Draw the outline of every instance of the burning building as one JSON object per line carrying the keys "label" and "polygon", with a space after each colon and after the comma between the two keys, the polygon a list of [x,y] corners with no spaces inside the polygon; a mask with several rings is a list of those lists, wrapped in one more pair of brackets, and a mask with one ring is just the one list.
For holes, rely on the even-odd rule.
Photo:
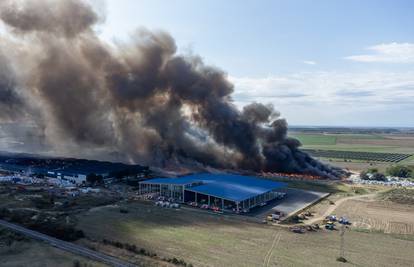
{"label": "burning building", "polygon": [[174,39],[166,32],[153,32],[140,28],[132,35],[130,42],[108,44],[98,37],[94,28],[102,19],[87,2],[79,0],[56,1],[50,0],[2,0],[0,4],[0,18],[7,32],[0,37],[0,122],[30,123],[40,130],[39,141],[57,154],[70,156],[81,154],[96,157],[102,155],[127,162],[164,166],[168,164],[207,166],[222,168],[277,172],[306,173],[329,177],[336,177],[340,172],[315,160],[299,149],[300,142],[287,136],[287,123],[271,105],[253,103],[240,110],[232,102],[233,85],[228,81],[226,73],[219,69],[206,65],[199,56],[178,54]]}

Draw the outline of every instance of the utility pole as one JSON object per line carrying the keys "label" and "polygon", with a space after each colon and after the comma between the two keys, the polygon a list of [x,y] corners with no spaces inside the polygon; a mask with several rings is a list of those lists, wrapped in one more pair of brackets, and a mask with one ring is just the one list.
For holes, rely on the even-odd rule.
{"label": "utility pole", "polygon": [[345,258],[344,245],[345,239],[345,225],[341,225],[340,232],[340,253],[338,259],[337,257],[337,261],[343,262],[347,262],[347,260]]}

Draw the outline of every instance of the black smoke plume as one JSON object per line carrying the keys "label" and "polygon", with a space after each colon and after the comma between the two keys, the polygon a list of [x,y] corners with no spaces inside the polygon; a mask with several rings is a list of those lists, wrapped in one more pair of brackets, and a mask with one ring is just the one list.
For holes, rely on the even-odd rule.
{"label": "black smoke plume", "polygon": [[80,0],[0,0],[0,18],[8,31],[0,40],[0,121],[23,121],[36,124],[41,129],[45,144],[51,145],[56,153],[87,153],[91,151],[113,155],[126,161],[163,166],[172,162],[183,164],[189,162],[221,168],[234,168],[257,171],[280,171],[335,176],[337,172],[316,161],[298,149],[300,144],[297,140],[287,137],[287,122],[269,105],[253,103],[238,111],[231,99],[234,88],[223,71],[207,65],[197,56],[177,54],[175,40],[167,33],[138,29],[128,43],[108,44],[99,39],[93,27],[101,20],[88,3]]}

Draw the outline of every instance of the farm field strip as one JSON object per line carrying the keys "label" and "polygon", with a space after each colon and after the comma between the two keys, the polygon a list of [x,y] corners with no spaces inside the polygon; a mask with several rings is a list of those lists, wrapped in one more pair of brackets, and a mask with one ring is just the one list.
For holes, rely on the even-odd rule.
{"label": "farm field strip", "polygon": [[315,157],[334,158],[362,160],[372,161],[389,162],[396,163],[404,160],[412,156],[412,154],[392,153],[387,153],[367,152],[345,151],[326,150],[308,149],[302,149],[306,152]]}
{"label": "farm field strip", "polygon": [[336,137],[332,135],[314,134],[292,134],[289,136],[298,139],[302,144],[309,145],[335,145],[336,143]]}
{"label": "farm field strip", "polygon": [[414,154],[414,135],[398,135],[376,134],[351,134],[329,133],[322,133],[324,132],[316,133],[291,132],[288,136],[298,139],[302,144],[303,149],[323,150],[344,151],[369,152],[386,153]]}

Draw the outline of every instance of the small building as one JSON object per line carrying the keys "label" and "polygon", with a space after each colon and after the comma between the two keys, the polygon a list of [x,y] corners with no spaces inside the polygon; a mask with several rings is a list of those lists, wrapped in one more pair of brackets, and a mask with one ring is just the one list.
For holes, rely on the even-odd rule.
{"label": "small building", "polygon": [[57,171],[48,171],[46,175],[48,177],[52,178],[56,178],[60,179],[64,181],[67,181],[73,184],[80,185],[85,183],[87,175],[85,174],[77,173],[73,173]]}
{"label": "small building", "polygon": [[192,202],[204,204],[220,208],[221,210],[240,211],[247,211],[257,206],[262,205],[272,200],[285,193],[286,183],[273,181],[250,176],[223,174],[197,174],[175,178],[156,178],[143,181],[139,183],[139,190],[140,194],[145,194],[154,193],[161,196],[172,198],[178,202]]}

